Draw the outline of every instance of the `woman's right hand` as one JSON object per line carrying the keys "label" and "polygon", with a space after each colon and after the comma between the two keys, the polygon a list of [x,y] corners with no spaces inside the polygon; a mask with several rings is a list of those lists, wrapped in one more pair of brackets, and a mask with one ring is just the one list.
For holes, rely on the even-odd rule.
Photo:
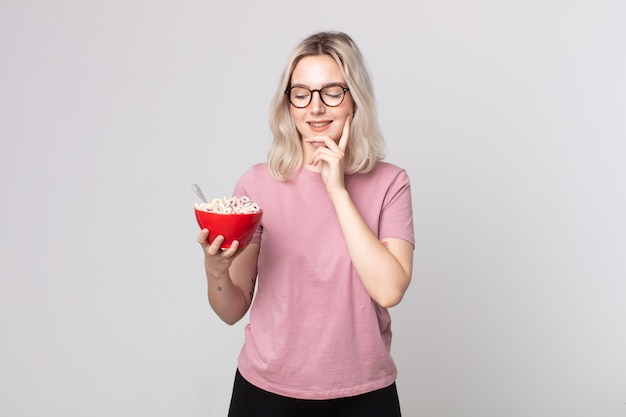
{"label": "woman's right hand", "polygon": [[230,248],[222,250],[221,247],[224,241],[224,237],[221,235],[216,236],[211,244],[208,243],[209,231],[208,229],[202,229],[199,234],[197,240],[201,246],[205,256],[205,268],[207,273],[212,275],[217,278],[227,276],[230,267],[237,254],[238,254],[239,242],[235,240],[230,246]]}

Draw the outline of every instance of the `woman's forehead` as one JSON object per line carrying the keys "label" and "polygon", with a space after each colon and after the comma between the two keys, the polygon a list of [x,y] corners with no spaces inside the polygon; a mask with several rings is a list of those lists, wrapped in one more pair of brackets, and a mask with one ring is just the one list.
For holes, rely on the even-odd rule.
{"label": "woman's forehead", "polygon": [[316,55],[302,58],[296,65],[291,76],[291,84],[299,84],[306,85],[317,88],[330,83],[345,83],[344,78],[338,65],[332,57],[328,55]]}

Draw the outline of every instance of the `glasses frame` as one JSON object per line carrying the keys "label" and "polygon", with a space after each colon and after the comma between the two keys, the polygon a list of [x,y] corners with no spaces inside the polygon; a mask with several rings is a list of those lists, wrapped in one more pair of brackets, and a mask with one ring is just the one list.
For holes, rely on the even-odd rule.
{"label": "glasses frame", "polygon": [[[319,89],[314,89],[312,90],[307,87],[298,85],[296,86],[289,86],[284,92],[285,95],[287,95],[289,103],[296,108],[301,109],[308,107],[311,103],[313,98],[313,93],[317,92],[320,98],[320,100],[325,106],[330,107],[337,107],[341,105],[345,99],[346,93],[350,91],[350,89],[341,84],[333,84],[327,85]],[[341,87],[343,91],[342,99],[338,104],[334,105],[330,105],[325,102],[321,93],[325,88],[333,87],[337,87],[337,86]],[[298,106],[291,101],[291,90],[294,88],[302,88],[307,89],[310,93],[309,100],[306,105],[302,106]]]}

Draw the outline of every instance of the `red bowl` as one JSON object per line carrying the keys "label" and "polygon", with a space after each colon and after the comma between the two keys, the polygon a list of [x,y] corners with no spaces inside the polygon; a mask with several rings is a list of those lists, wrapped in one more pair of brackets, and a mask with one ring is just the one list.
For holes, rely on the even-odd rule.
{"label": "red bowl", "polygon": [[209,244],[213,242],[214,238],[220,235],[224,236],[224,241],[221,247],[223,249],[228,249],[234,240],[239,241],[239,248],[245,247],[260,224],[263,214],[262,210],[257,213],[247,214],[228,214],[209,212],[204,211],[194,208],[197,221],[201,229],[205,228],[209,230],[209,236],[208,238]]}

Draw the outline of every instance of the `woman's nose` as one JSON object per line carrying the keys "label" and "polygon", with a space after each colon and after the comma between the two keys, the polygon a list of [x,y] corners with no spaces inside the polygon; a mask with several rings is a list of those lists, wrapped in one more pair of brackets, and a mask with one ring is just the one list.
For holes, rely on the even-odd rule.
{"label": "woman's nose", "polygon": [[316,113],[322,113],[325,109],[325,104],[322,102],[320,92],[315,90],[312,94],[311,100],[310,107],[311,112]]}

